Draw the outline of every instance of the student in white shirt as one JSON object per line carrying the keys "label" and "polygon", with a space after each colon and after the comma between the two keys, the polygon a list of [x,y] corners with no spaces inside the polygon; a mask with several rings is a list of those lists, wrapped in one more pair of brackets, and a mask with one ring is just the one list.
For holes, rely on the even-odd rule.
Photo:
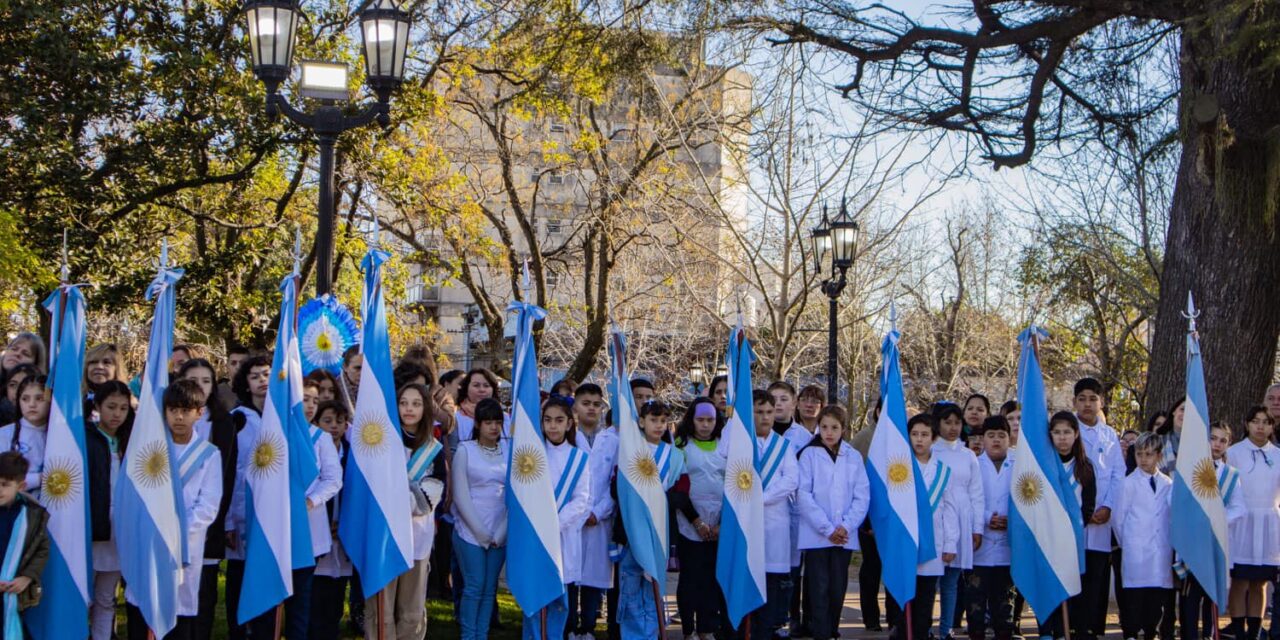
{"label": "student in white shirt", "polygon": [[[340,513],[340,492],[324,505],[327,524],[326,536],[330,541],[330,551],[317,558],[311,592],[311,613],[309,621],[308,640],[339,640],[341,633],[340,623],[343,615],[347,587],[353,573],[353,567],[337,535],[338,517]],[[314,417],[314,423],[332,442],[340,463],[345,468],[346,455],[344,438],[350,421],[350,411],[341,399],[319,402]]]}
{"label": "student in white shirt", "polygon": [[930,637],[930,629],[938,579],[944,572],[946,565],[955,559],[961,539],[957,508],[958,494],[951,480],[951,470],[932,453],[932,446],[938,435],[937,423],[931,415],[921,413],[909,419],[907,426],[910,445],[920,470],[924,489],[928,491],[934,541],[934,558],[917,565],[915,597],[911,602],[911,626],[909,634],[902,607],[887,596],[892,605],[886,608],[893,614],[889,624],[896,629],[896,637],[902,640],[925,640]]}
{"label": "student in white shirt", "polygon": [[981,547],[983,540],[984,522],[981,516],[985,508],[982,480],[976,457],[962,437],[963,415],[959,405],[943,401],[934,406],[932,414],[938,424],[940,437],[933,445],[933,454],[952,470],[951,482],[960,496],[957,505],[962,539],[956,557],[947,567],[939,582],[940,608],[939,637],[943,640],[950,640],[952,628],[958,618],[961,579],[962,573],[972,570],[974,553]]}
{"label": "student in white shirt", "polygon": [[98,425],[86,424],[87,491],[90,503],[92,538],[92,559],[94,572],[92,600],[90,608],[91,636],[94,640],[111,640],[115,633],[117,591],[121,580],[121,570],[112,524],[113,509],[112,498],[119,474],[124,448],[133,421],[132,394],[125,383],[112,380],[96,387],[93,400],[99,417]]}
{"label": "student in white shirt", "polygon": [[[725,608],[722,592],[716,577],[717,542],[724,491],[725,458],[719,450],[723,422],[710,399],[698,398],[690,405],[677,427],[674,444],[684,458],[684,472],[668,496],[676,516],[676,536],[674,540],[680,560],[676,597],[683,635],[687,638],[707,638],[719,631]],[[773,405],[771,401],[766,406],[770,415],[764,416],[766,429],[773,425]]]}
{"label": "student in white shirt", "polygon": [[[245,474],[265,405],[271,373],[271,359],[260,355],[245,359],[236,371],[231,385],[239,404],[231,411],[232,421],[236,431],[236,469],[232,497],[225,520],[226,558],[225,604],[227,611],[237,611],[244,573],[245,546],[244,541],[247,531],[245,504]],[[247,633],[247,625],[238,624],[236,615],[226,616],[229,640],[243,640]]]}
{"label": "student in white shirt", "polygon": [[1239,472],[1239,491],[1244,502],[1245,514],[1230,527],[1229,542],[1232,566],[1228,610],[1235,626],[1243,624],[1245,640],[1255,640],[1261,631],[1261,619],[1265,609],[1265,585],[1275,580],[1280,563],[1280,449],[1272,441],[1275,423],[1264,407],[1254,406],[1246,414],[1245,439],[1228,448],[1227,462]]}
{"label": "student in white shirt", "polygon": [[450,476],[453,514],[455,518],[454,550],[463,578],[463,591],[459,619],[462,640],[483,640],[488,638],[490,621],[499,576],[506,557],[507,513],[505,501],[505,486],[507,470],[507,440],[501,437],[504,416],[501,405],[490,397],[475,404],[473,438],[460,443],[454,455]]}
{"label": "student in white shirt", "polygon": [[[1226,452],[1231,444],[1232,428],[1225,422],[1217,422],[1210,427],[1210,446],[1218,481],[1218,489],[1224,503],[1227,521],[1228,531],[1246,512],[1239,488],[1239,472],[1225,462]],[[1178,620],[1184,640],[1198,640],[1202,637],[1201,622],[1203,613],[1203,637],[1211,637],[1218,620],[1212,615],[1211,600],[1193,574],[1188,571],[1183,579],[1178,615]],[[1243,619],[1241,628],[1230,635],[1237,636],[1244,632]]]}
{"label": "student in white shirt", "polygon": [[1170,542],[1170,508],[1172,481],[1159,469],[1165,444],[1161,435],[1146,432],[1135,442],[1134,447],[1138,468],[1123,481],[1116,504],[1113,526],[1119,544],[1124,551],[1122,572],[1125,592],[1125,604],[1129,609],[1123,621],[1123,634],[1126,639],[1136,638],[1140,631],[1146,639],[1154,638],[1163,616],[1172,616],[1174,612],[1165,608],[1174,587],[1172,571],[1173,554]]}
{"label": "student in white shirt", "polygon": [[576,438],[578,447],[588,454],[590,509],[581,531],[581,548],[579,582],[569,587],[569,634],[580,636],[592,634],[598,620],[605,592],[613,583],[614,565],[609,556],[609,548],[615,515],[615,502],[610,491],[610,482],[614,474],[619,442],[616,431],[605,427],[602,420],[604,408],[603,390],[595,383],[582,383],[574,391],[573,412],[577,431]]}
{"label": "student in white shirt", "polygon": [[[581,577],[582,528],[591,510],[589,455],[575,445],[578,439],[573,419],[571,401],[561,396],[553,396],[543,403],[541,421],[548,463],[559,519],[563,578],[566,588],[579,582]],[[547,637],[559,639],[564,636],[569,612],[564,601],[557,600],[546,607]],[[539,622],[538,614],[525,615],[525,629],[536,629]],[[572,633],[568,637],[575,640],[579,635]]]}
{"label": "student in white shirt", "polygon": [[1103,388],[1098,380],[1087,376],[1076,383],[1073,390],[1073,402],[1085,454],[1093,465],[1096,481],[1096,509],[1085,526],[1086,549],[1085,573],[1082,584],[1083,608],[1089,614],[1087,620],[1071,622],[1079,627],[1082,635],[1078,640],[1091,640],[1104,634],[1109,598],[1109,589],[1112,560],[1112,535],[1111,526],[1112,508],[1119,495],[1120,488],[1125,476],[1125,466],[1116,431],[1103,420]]}
{"label": "student in white shirt", "polygon": [[[790,523],[791,601],[788,608],[789,635],[798,636],[808,635],[809,598],[804,597],[803,556],[797,545],[800,516],[797,503],[793,498],[790,505]],[[796,406],[805,417],[790,426],[783,435],[791,445],[792,451],[798,452],[813,441],[817,431],[818,415],[826,402],[825,391],[817,385],[810,385],[803,390]],[[874,574],[874,586],[863,589],[863,593],[879,594],[879,558],[871,551],[875,546],[865,546],[867,539],[860,526],[859,541],[868,551],[863,555],[866,559],[859,569],[860,584],[864,574]],[[878,626],[878,597],[873,595],[864,602],[875,605],[876,626]],[[868,620],[872,613],[872,609],[864,606],[864,620]],[[806,604],[802,612],[801,607],[802,600]]]}
{"label": "student in white shirt", "polygon": [[[217,448],[196,434],[194,427],[205,405],[205,394],[198,384],[189,380],[176,380],[165,389],[163,400],[164,419],[173,439],[173,449],[186,515],[187,564],[182,570],[177,602],[177,625],[166,638],[191,638],[199,605],[198,598],[205,539],[209,526],[217,516],[222,496],[222,462]],[[126,600],[128,604],[128,634],[131,640],[143,640],[148,637],[148,630],[140,610],[134,605],[136,599],[126,584]]]}
{"label": "student in white shirt", "polygon": [[967,619],[970,638],[984,638],[988,622],[993,629],[996,640],[1009,640],[1014,633],[1013,616],[1013,586],[1010,571],[1011,553],[1008,538],[1008,512],[1014,465],[1008,458],[1009,424],[1005,417],[997,415],[985,419],[980,430],[985,452],[977,460],[983,484],[984,510],[979,515],[984,527],[982,547],[975,551],[973,575],[969,582]]}
{"label": "student in white shirt", "polygon": [[813,601],[811,625],[814,640],[829,640],[833,638],[839,623],[848,581],[848,572],[852,551],[859,550],[855,529],[865,518],[869,505],[869,482],[861,456],[843,438],[848,416],[838,405],[829,405],[820,413],[819,438],[799,453],[799,484],[797,495],[803,520],[799,529],[799,547],[806,551],[805,586]]}
{"label": "student in white shirt", "polygon": [[22,454],[30,465],[26,480],[26,492],[38,499],[43,475],[43,467],[48,418],[50,413],[51,395],[46,386],[46,375],[35,375],[24,378],[18,387],[16,394],[18,402],[19,417],[17,421],[0,429],[0,450],[15,451]]}
{"label": "student in white shirt", "polygon": [[792,530],[790,522],[791,508],[799,482],[795,448],[787,438],[773,431],[768,420],[768,412],[774,408],[769,394],[755,391],[753,395],[753,413],[758,450],[762,460],[761,478],[763,493],[765,528],[766,604],[752,615],[752,637],[769,638],[785,631],[793,589],[797,587],[791,582]]}

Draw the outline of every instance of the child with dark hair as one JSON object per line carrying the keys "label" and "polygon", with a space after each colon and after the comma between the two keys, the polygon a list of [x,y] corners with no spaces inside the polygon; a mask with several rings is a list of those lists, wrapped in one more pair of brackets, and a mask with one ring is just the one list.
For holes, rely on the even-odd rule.
{"label": "child with dark hair", "polygon": [[502,437],[504,414],[501,406],[496,400],[487,397],[477,402],[474,408],[474,427],[471,438],[460,443],[454,455],[450,476],[452,488],[452,511],[455,521],[453,547],[462,575],[462,597],[459,609],[459,622],[464,640],[488,638],[498,579],[506,555],[507,511],[503,496],[508,464],[508,441]]}
{"label": "child with dark hair", "polygon": [[799,484],[799,474],[796,456],[797,447],[793,447],[789,440],[775,431],[769,419],[775,408],[770,401],[775,398],[773,394],[754,391],[753,396],[753,413],[757,451],[760,457],[760,476],[764,507],[765,539],[766,603],[752,615],[753,636],[764,638],[776,637],[787,622],[792,593],[795,587],[791,582],[792,548],[791,506]]}
{"label": "child with dark hair", "polygon": [[946,640],[959,619],[963,606],[961,602],[961,575],[973,569],[974,554],[983,544],[985,499],[981,474],[976,457],[963,438],[964,415],[960,406],[950,402],[939,402],[931,409],[932,416],[938,425],[939,437],[933,444],[933,455],[952,470],[950,482],[954,484],[959,495],[957,514],[960,525],[961,539],[956,558],[948,565],[939,581],[940,609],[939,638]]}
{"label": "child with dark hair", "polygon": [[93,594],[90,608],[91,636],[94,640],[110,640],[115,632],[115,617],[116,597],[121,577],[119,560],[112,528],[112,497],[128,437],[134,417],[132,407],[133,396],[127,384],[111,379],[98,386],[93,393],[99,419],[97,424],[86,423],[86,454],[92,540],[92,560],[94,572]]}
{"label": "child with dark hair", "polygon": [[[311,592],[311,611],[308,637],[312,640],[338,640],[348,584],[353,573],[352,565],[337,535],[339,509],[336,498],[325,503],[327,530],[323,535],[330,540],[330,550],[317,557]],[[318,403],[313,424],[325,434],[323,438],[330,440],[341,464],[345,467],[346,458],[344,437],[350,420],[350,412],[342,400],[329,400]]]}
{"label": "child with dark hair", "polygon": [[1170,507],[1172,480],[1159,469],[1165,445],[1162,435],[1147,433],[1141,435],[1133,447],[1139,468],[1123,480],[1117,497],[1113,529],[1122,550],[1122,572],[1125,594],[1124,603],[1129,610],[1122,620],[1124,638],[1136,638],[1140,630],[1146,638],[1154,638],[1162,618],[1174,615],[1174,610],[1166,608],[1166,603],[1172,600],[1173,578],[1172,573],[1173,553],[1170,542]]}
{"label": "child with dark hair", "polygon": [[1086,377],[1076,383],[1073,390],[1073,403],[1083,445],[1095,472],[1096,484],[1096,510],[1086,522],[1086,569],[1082,592],[1088,600],[1086,607],[1088,618],[1077,623],[1086,636],[1083,640],[1090,640],[1104,633],[1112,559],[1112,534],[1110,521],[1114,502],[1118,500],[1126,469],[1116,430],[1106,424],[1103,412],[1103,386],[1096,378]]}
{"label": "child with dark hair", "polygon": [[1257,640],[1261,631],[1261,618],[1266,609],[1265,586],[1275,580],[1280,569],[1280,545],[1276,544],[1273,532],[1280,531],[1280,449],[1272,440],[1276,424],[1264,406],[1253,406],[1246,412],[1244,424],[1245,438],[1230,447],[1227,452],[1227,462],[1239,471],[1239,488],[1246,510],[1244,514],[1229,531],[1230,556],[1232,563],[1228,610],[1235,628],[1242,631],[1245,640]]}
{"label": "child with dark hair", "polygon": [[342,374],[342,380],[347,399],[351,407],[355,407],[360,384],[361,375],[363,364],[363,357],[360,351],[360,345],[356,344],[347,348],[343,355]]}
{"label": "child with dark hair", "polygon": [[[225,604],[228,611],[237,611],[244,571],[246,520],[243,470],[248,468],[249,461],[247,457],[251,454],[267,396],[271,371],[271,359],[265,355],[255,355],[242,360],[232,379],[231,387],[237,398],[237,406],[229,413],[236,433],[236,472],[232,487],[232,498],[224,521],[226,548]],[[246,625],[238,624],[236,616],[227,616],[228,636],[231,640],[243,640],[246,636]]]}
{"label": "child with dark hair", "polygon": [[38,500],[40,495],[48,420],[51,401],[51,395],[46,385],[46,375],[33,375],[25,377],[18,385],[16,394],[19,417],[17,421],[0,429],[0,450],[16,451],[24,456],[30,465],[26,479],[25,490]]}
{"label": "child with dark hair", "polygon": [[27,637],[25,621],[10,618],[8,612],[12,611],[19,616],[31,607],[39,604],[41,597],[40,579],[49,555],[48,512],[24,492],[30,464],[19,452],[8,451],[0,454],[0,549],[4,550],[3,562],[0,566],[0,604],[0,619],[5,637]]}
{"label": "child with dark hair", "polygon": [[650,380],[643,378],[633,378],[630,382],[630,386],[635,404],[638,408],[651,401],[656,397],[656,389],[654,385]]}
{"label": "child with dark hair", "polygon": [[783,380],[778,380],[771,383],[766,390],[772,398],[774,409],[774,416],[772,422],[772,428],[780,435],[785,435],[789,430],[800,425],[795,424],[796,391],[793,385]]}
{"label": "child with dark hair", "polygon": [[572,410],[576,431],[576,446],[588,455],[589,491],[590,502],[588,514],[581,530],[581,569],[578,583],[569,585],[569,621],[567,627],[570,637],[591,635],[596,626],[605,592],[613,583],[614,563],[610,560],[609,549],[615,516],[616,504],[610,490],[610,481],[614,472],[619,442],[616,430],[604,427],[602,417],[604,402],[602,389],[594,383],[582,383],[575,388]]}
{"label": "child with dark hair", "polygon": [[967,594],[969,634],[972,639],[985,637],[988,621],[993,629],[996,640],[1010,640],[1014,633],[1013,616],[1013,585],[1010,571],[1011,553],[1008,538],[1008,509],[1012,484],[1013,464],[1008,460],[1009,424],[1005,417],[997,415],[985,419],[981,428],[984,452],[977,460],[983,485],[984,509],[978,516],[983,525],[983,544],[974,552],[974,567]]}
{"label": "child with dark hair", "polygon": [[985,420],[990,414],[990,401],[984,394],[974,393],[966,398],[963,411],[964,427],[964,432],[967,437],[981,431],[982,425]]}
{"label": "child with dark hair", "polygon": [[[190,562],[183,570],[177,598],[177,625],[166,638],[192,638],[199,607],[199,596],[206,532],[218,513],[223,491],[221,460],[217,448],[199,436],[195,429],[195,425],[206,405],[206,395],[199,384],[192,380],[180,379],[170,384],[164,391],[162,402],[165,423],[172,437],[175,466],[179,472],[178,482],[182,493],[182,504],[185,509],[186,541]],[[130,592],[126,589],[128,632],[131,640],[142,640],[148,637],[147,625]]]}
{"label": "child with dark hair", "polygon": [[[1051,416],[1049,423],[1050,440],[1063,466],[1070,473],[1072,490],[1080,508],[1080,523],[1086,522],[1095,511],[1097,485],[1094,467],[1085,453],[1078,420],[1072,412],[1060,411]],[[1086,628],[1090,612],[1088,608],[1094,602],[1088,594],[1081,593],[1069,599],[1067,604],[1072,626],[1071,634],[1074,638],[1080,630]],[[1055,615],[1039,627],[1039,636],[1063,637],[1062,617]]]}
{"label": "child with dark hair", "polygon": [[[575,446],[576,436],[572,413],[572,399],[553,394],[541,407],[541,422],[547,459],[560,527],[560,538],[563,578],[566,589],[580,581],[582,564],[582,528],[590,512],[590,475],[588,455]],[[557,600],[546,607],[547,637],[559,639],[566,634],[569,613],[565,601]],[[537,612],[530,612],[524,618],[524,629],[529,630],[538,628]],[[575,636],[569,628],[569,638]]]}
{"label": "child with dark hair", "polygon": [[[668,498],[675,513],[675,536],[673,541],[681,562],[676,594],[682,629],[686,637],[711,635],[718,631],[724,614],[723,596],[716,579],[716,551],[724,488],[725,458],[719,450],[720,438],[723,422],[710,399],[697,397],[686,411],[677,428],[675,442],[678,451],[684,458],[684,473],[668,493]],[[765,424],[772,424],[772,406],[770,402]]]}

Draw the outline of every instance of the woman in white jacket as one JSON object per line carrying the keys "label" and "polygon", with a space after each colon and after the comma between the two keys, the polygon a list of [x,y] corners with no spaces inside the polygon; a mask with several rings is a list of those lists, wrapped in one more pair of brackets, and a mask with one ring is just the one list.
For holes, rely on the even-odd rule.
{"label": "woman in white jacket", "polygon": [[[590,473],[587,453],[576,446],[576,431],[572,416],[572,406],[568,400],[560,396],[553,396],[543,404],[541,420],[550,475],[558,510],[563,577],[567,593],[569,585],[577,584],[581,577],[582,528],[590,512]],[[557,600],[546,607],[546,638],[562,638],[568,617],[568,610],[564,601]],[[540,621],[538,612],[525,616],[524,625],[526,631],[536,629]]]}
{"label": "woman in white jacket", "polygon": [[852,551],[859,550],[856,528],[865,518],[869,505],[869,482],[861,456],[843,438],[847,417],[845,411],[836,404],[822,409],[819,419],[819,437],[799,453],[799,483],[797,495],[802,519],[799,528],[799,549],[806,550],[805,587],[813,602],[812,631],[814,640],[829,640],[834,636],[843,606]]}

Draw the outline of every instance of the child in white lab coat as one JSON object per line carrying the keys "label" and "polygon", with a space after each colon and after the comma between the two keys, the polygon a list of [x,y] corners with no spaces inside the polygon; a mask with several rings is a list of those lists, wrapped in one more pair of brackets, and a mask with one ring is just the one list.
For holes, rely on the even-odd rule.
{"label": "child in white lab coat", "polygon": [[[677,427],[674,443],[684,459],[684,473],[669,493],[669,499],[676,516],[676,529],[673,540],[681,561],[676,596],[684,638],[710,637],[719,631],[725,608],[724,600],[716,575],[717,546],[724,491],[726,459],[720,450],[720,438],[724,422],[709,398],[698,398],[691,404]],[[771,399],[767,405],[766,427],[773,424]]]}
{"label": "child in white lab coat", "polygon": [[753,391],[753,403],[757,449],[762,461],[760,474],[763,492],[765,527],[766,604],[752,614],[752,637],[765,638],[775,637],[787,621],[789,607],[794,586],[791,582],[791,507],[799,482],[795,449],[786,437],[777,433],[768,418],[775,405],[769,393]]}
{"label": "child in white lab coat", "polygon": [[1243,640],[1257,640],[1261,631],[1261,618],[1265,610],[1265,585],[1275,580],[1280,563],[1280,546],[1275,539],[1280,533],[1280,449],[1271,441],[1276,425],[1263,406],[1254,406],[1246,413],[1245,438],[1228,449],[1226,462],[1239,471],[1239,488],[1246,512],[1229,529],[1230,558],[1232,562],[1228,609],[1234,626],[1244,628]]}
{"label": "child in white lab coat", "polygon": [[1113,529],[1122,549],[1122,571],[1125,593],[1124,603],[1129,610],[1123,620],[1122,631],[1126,639],[1136,638],[1140,630],[1147,640],[1153,640],[1163,616],[1172,616],[1174,612],[1165,608],[1173,587],[1172,562],[1173,556],[1170,544],[1170,506],[1173,481],[1159,469],[1164,449],[1163,437],[1154,433],[1143,433],[1133,445],[1138,468],[1123,481],[1113,520]]}
{"label": "child in white lab coat", "polygon": [[967,615],[970,638],[984,638],[988,622],[993,629],[995,640],[1009,640],[1013,634],[1013,585],[1010,571],[1011,553],[1008,538],[1008,511],[1013,473],[1013,464],[1009,457],[1010,425],[1005,417],[997,415],[984,419],[980,435],[984,444],[984,452],[977,460],[983,487],[984,511],[976,515],[983,524],[983,544],[974,552],[974,569],[968,584],[968,608]]}

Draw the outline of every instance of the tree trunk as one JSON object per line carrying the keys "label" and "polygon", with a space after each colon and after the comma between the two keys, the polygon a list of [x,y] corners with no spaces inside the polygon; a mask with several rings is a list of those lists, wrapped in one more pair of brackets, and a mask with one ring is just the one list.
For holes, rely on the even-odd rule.
{"label": "tree trunk", "polygon": [[[1205,369],[1210,419],[1239,424],[1247,407],[1260,402],[1272,375],[1280,322],[1280,264],[1276,228],[1280,200],[1280,111],[1274,106],[1280,78],[1274,70],[1262,72],[1256,45],[1243,54],[1232,51],[1243,38],[1247,24],[1223,26],[1191,25],[1183,28],[1181,60],[1180,137],[1183,149],[1172,203],[1148,381],[1151,410],[1170,407],[1185,391],[1187,321],[1182,314],[1190,290],[1201,313],[1198,323]],[[1216,117],[1205,117],[1206,96],[1214,96],[1219,106]],[[1275,19],[1274,7],[1262,19]]]}

